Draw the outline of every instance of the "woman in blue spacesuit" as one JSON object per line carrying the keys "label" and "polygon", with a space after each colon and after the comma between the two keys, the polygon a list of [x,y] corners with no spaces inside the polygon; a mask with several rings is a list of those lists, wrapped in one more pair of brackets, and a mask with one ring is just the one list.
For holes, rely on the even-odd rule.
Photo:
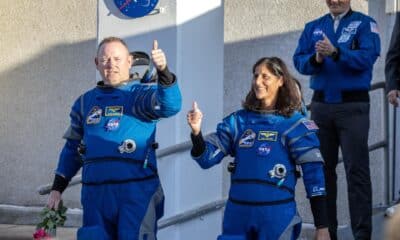
{"label": "woman in blue spacesuit", "polygon": [[298,215],[294,196],[297,177],[296,164],[301,167],[307,195],[310,201],[316,229],[315,239],[329,239],[327,224],[323,167],[323,161],[319,149],[319,142],[316,135],[317,127],[313,121],[305,119],[301,112],[301,97],[295,81],[282,60],[275,57],[259,59],[253,67],[253,76],[251,88],[242,105],[243,109],[237,111],[224,118],[222,122],[218,124],[216,132],[206,139],[202,137],[201,128],[202,114],[195,101],[192,108],[187,115],[187,121],[192,130],[191,135],[193,146],[191,153],[193,159],[204,169],[209,168],[218,163],[227,155],[231,155],[235,160],[228,165],[228,170],[231,174],[231,185],[224,215],[222,235],[217,240],[262,240],[295,239],[299,236],[301,228],[301,219]]}

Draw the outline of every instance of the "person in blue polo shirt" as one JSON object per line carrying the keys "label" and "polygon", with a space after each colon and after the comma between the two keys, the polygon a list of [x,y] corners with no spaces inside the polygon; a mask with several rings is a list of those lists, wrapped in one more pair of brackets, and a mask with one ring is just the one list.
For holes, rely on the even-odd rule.
{"label": "person in blue polo shirt", "polygon": [[126,44],[121,38],[109,37],[100,42],[95,60],[96,66],[102,78],[96,87],[80,96],[73,105],[70,115],[70,127],[64,136],[66,142],[60,156],[51,193],[47,204],[49,208],[57,208],[61,198],[61,194],[67,186],[71,178],[82,168],[82,194],[81,199],[83,210],[83,226],[77,231],[77,240],[84,240],[94,239],[103,240],[124,240],[133,239],[137,240],[156,239],[157,227],[157,220],[163,215],[164,203],[164,197],[157,170],[155,151],[157,145],[155,141],[156,122],[160,119],[175,115],[181,109],[181,95],[175,75],[168,70],[166,57],[162,49],[158,49],[158,42],[154,41],[151,56],[158,75],[158,83],[152,84],[144,84],[130,79],[130,71],[133,61]]}
{"label": "person in blue polo shirt", "polygon": [[192,131],[191,136],[193,147],[191,151],[192,158],[204,169],[209,168],[221,162],[224,157],[228,155],[234,157],[234,161],[229,164],[228,170],[231,174],[231,186],[224,216],[222,233],[217,240],[290,240],[298,238],[301,228],[301,219],[297,212],[295,200],[295,187],[298,175],[297,166],[301,166],[306,192],[310,202],[316,228],[315,239],[322,240],[329,239],[326,216],[325,189],[323,167],[323,161],[319,149],[319,142],[316,135],[317,127],[313,121],[307,120],[301,112],[301,98],[299,88],[282,60],[276,57],[265,57],[258,60],[253,67],[253,76],[251,88],[243,104],[243,108],[225,117],[222,122],[218,124],[216,131],[209,138],[204,139],[201,132],[202,113],[195,102],[187,115],[187,121]]}
{"label": "person in blue polo shirt", "polygon": [[325,0],[330,12],[323,16],[306,24],[299,40],[293,58],[295,67],[301,74],[310,75],[310,87],[314,90],[312,99],[311,112],[311,117],[319,127],[318,136],[321,143],[321,152],[325,161],[325,173],[326,179],[329,228],[332,239],[337,239],[337,212],[336,208],[337,190],[337,180],[336,167],[338,163],[338,150],[341,146],[348,187],[348,196],[352,231],[356,240],[367,239],[371,238],[372,193],[370,176],[368,142],[370,104],[369,103],[369,93],[372,77],[373,66],[380,53],[380,40],[376,21],[370,17],[351,9],[350,0]]}

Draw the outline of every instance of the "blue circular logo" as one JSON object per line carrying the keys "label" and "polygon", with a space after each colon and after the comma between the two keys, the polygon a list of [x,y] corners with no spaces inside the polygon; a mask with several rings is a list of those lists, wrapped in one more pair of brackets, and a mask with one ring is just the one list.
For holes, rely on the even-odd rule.
{"label": "blue circular logo", "polygon": [[133,18],[137,18],[142,17],[150,13],[156,6],[158,2],[158,0],[114,0],[115,5],[116,5],[120,12],[126,16]]}

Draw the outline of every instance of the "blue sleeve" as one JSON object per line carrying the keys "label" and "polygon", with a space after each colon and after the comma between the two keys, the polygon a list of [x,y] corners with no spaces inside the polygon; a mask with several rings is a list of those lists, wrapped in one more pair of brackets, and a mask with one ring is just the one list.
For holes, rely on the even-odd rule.
{"label": "blue sleeve", "polygon": [[308,198],[326,195],[325,183],[325,179],[323,166],[323,162],[307,162],[309,163],[305,163],[301,164],[301,166],[303,174],[303,180]]}
{"label": "blue sleeve", "polygon": [[75,103],[72,108],[70,115],[70,125],[67,131],[64,135],[66,142],[60,154],[58,165],[55,173],[66,178],[68,181],[78,172],[82,165],[81,159],[77,149],[83,136],[83,122],[81,108],[81,103],[83,97],[82,95]]}
{"label": "blue sleeve", "polygon": [[58,175],[63,176],[66,180],[70,181],[73,176],[78,172],[82,165],[81,159],[77,151],[78,146],[80,142],[80,141],[68,139],[67,140],[61,152],[59,159],[58,166],[55,173]]}
{"label": "blue sleeve", "polygon": [[204,169],[209,168],[221,162],[223,158],[229,154],[233,156],[233,152],[232,147],[234,146],[235,138],[235,131],[234,131],[236,123],[236,119],[234,115],[231,115],[226,118],[222,122],[218,124],[216,132],[207,137],[206,142],[206,147],[204,152],[200,156],[196,157],[192,156],[193,159]]}
{"label": "blue sleeve", "polygon": [[307,24],[299,39],[297,48],[296,49],[293,58],[294,65],[298,72],[305,75],[312,75],[318,73],[321,67],[315,64],[312,64],[311,58],[314,57],[315,51],[315,47],[311,38],[311,30],[309,26],[309,24]]}
{"label": "blue sleeve", "polygon": [[134,91],[133,112],[139,117],[149,121],[172,116],[176,114],[180,111],[182,103],[182,99],[177,80],[171,85],[166,86],[160,84],[151,86],[147,85],[143,85]]}
{"label": "blue sleeve", "polygon": [[294,123],[284,135],[284,140],[289,149],[292,159],[301,166],[303,174],[303,179],[308,198],[325,194],[325,181],[323,169],[323,161],[322,156],[319,150],[319,141],[316,134],[318,127],[312,120],[308,120],[304,118],[300,118],[297,122]]}
{"label": "blue sleeve", "polygon": [[342,67],[347,68],[353,70],[363,70],[372,69],[373,66],[377,58],[380,54],[380,50],[381,46],[378,31],[377,23],[371,19],[368,19],[361,24],[358,33],[353,40],[354,44],[357,45],[355,49],[351,49],[339,46],[338,47],[340,53],[339,57],[338,62]]}

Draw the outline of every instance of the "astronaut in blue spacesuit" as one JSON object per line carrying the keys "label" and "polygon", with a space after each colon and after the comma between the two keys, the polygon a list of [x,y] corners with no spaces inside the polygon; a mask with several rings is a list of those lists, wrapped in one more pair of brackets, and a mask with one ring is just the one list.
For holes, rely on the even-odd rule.
{"label": "astronaut in blue spacesuit", "polygon": [[323,162],[319,149],[319,142],[316,135],[317,127],[313,121],[308,120],[300,113],[301,107],[301,101],[299,89],[283,61],[276,57],[259,59],[253,67],[253,78],[251,88],[243,104],[243,109],[235,112],[224,118],[222,122],[218,124],[216,132],[205,140],[202,136],[201,129],[202,114],[195,101],[192,108],[187,115],[187,121],[192,130],[191,135],[193,146],[191,153],[193,159],[204,169],[209,168],[221,162],[224,157],[228,155],[234,157],[234,161],[228,164],[228,170],[231,174],[231,185],[224,215],[222,235],[218,236],[218,240],[262,240],[295,239],[299,236],[301,228],[301,219],[297,212],[295,200],[295,187],[298,175],[295,166],[301,166],[307,196],[310,200],[316,228],[316,239],[330,239],[327,227]]}
{"label": "astronaut in blue spacesuit", "polygon": [[313,90],[311,109],[311,117],[319,127],[318,136],[321,145],[320,149],[325,162],[325,168],[329,229],[332,240],[337,239],[337,212],[336,208],[337,190],[337,180],[336,167],[338,163],[339,147],[341,148],[346,174],[351,225],[355,240],[366,240],[371,239],[372,225],[372,194],[369,163],[369,154],[368,145],[370,102],[369,93],[372,77],[373,66],[380,53],[380,41],[378,27],[376,21],[367,15],[351,10],[350,0],[325,0],[329,9],[329,13],[306,24],[293,57],[295,67],[301,74],[310,75],[310,86]]}
{"label": "astronaut in blue spacesuit", "polygon": [[165,53],[158,48],[158,44],[155,40],[151,54],[153,63],[157,70],[158,78],[158,84],[142,84],[137,81],[130,81],[130,70],[133,59],[124,40],[114,37],[104,39],[99,45],[95,62],[102,79],[95,88],[86,92],[75,101],[70,114],[71,121],[70,126],[64,136],[66,143],[61,153],[51,193],[47,205],[51,208],[57,208],[61,198],[61,194],[67,186],[70,180],[82,166],[82,193],[81,200],[83,208],[83,226],[77,231],[77,240],[99,239],[110,240],[119,239],[156,240],[157,220],[163,215],[164,197],[157,171],[155,153],[156,145],[155,138],[156,124],[159,119],[173,116],[181,109],[181,96],[176,77],[168,70]]}

